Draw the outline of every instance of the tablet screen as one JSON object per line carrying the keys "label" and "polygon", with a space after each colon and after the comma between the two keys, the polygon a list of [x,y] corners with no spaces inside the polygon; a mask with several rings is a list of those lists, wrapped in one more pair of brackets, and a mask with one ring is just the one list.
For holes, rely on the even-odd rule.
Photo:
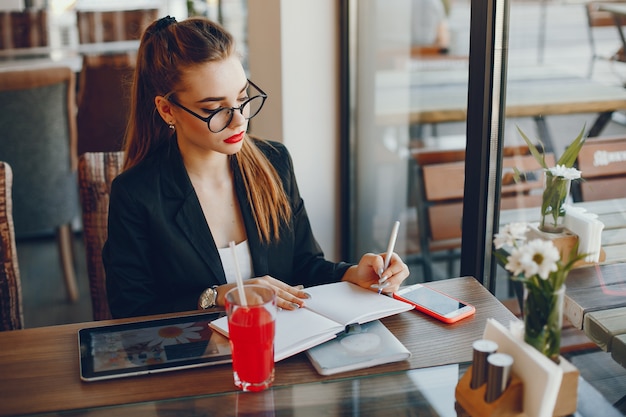
{"label": "tablet screen", "polygon": [[88,381],[107,379],[180,369],[226,363],[231,362],[230,346],[228,339],[211,329],[208,324],[225,313],[204,313],[195,315],[168,318],[80,329],[79,334],[80,367],[81,379]]}

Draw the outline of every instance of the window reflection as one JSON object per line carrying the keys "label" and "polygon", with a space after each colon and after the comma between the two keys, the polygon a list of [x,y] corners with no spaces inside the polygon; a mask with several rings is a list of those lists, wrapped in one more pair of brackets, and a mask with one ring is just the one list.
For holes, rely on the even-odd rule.
{"label": "window reflection", "polygon": [[[437,26],[434,18],[425,22],[427,14],[417,0],[358,1],[354,71],[351,88],[355,91],[352,139],[353,195],[351,210],[355,217],[351,254],[383,250],[392,222],[399,219],[403,226],[396,248],[409,264],[413,282],[457,276],[463,195],[452,193],[454,188],[464,188],[463,170],[466,130],[470,2],[461,0],[446,1],[443,14],[449,34],[448,52],[420,49],[416,30]],[[547,153],[556,160],[584,125],[591,137],[599,136],[610,148],[600,150],[619,160],[619,138],[626,138],[625,93],[626,63],[595,59],[593,72],[589,76],[589,65],[592,59],[585,7],[581,4],[546,1],[531,2],[515,0],[510,2],[506,111],[507,117],[503,124],[501,194],[502,220],[538,221],[541,196],[540,169],[525,165],[530,155],[518,131],[519,127],[537,142],[541,140]],[[595,169],[587,168],[590,179],[582,186],[594,189],[596,194],[610,190],[615,193],[594,199],[611,202],[587,207],[603,215],[608,223],[603,235],[603,247],[614,246],[607,251],[615,254],[611,261],[623,262],[626,257],[626,245],[614,239],[615,233],[623,232],[626,193],[619,177],[624,177],[624,161],[616,161],[623,173],[607,173],[598,186],[591,179]],[[621,43],[615,27],[594,28],[594,51],[607,51],[609,57],[620,51]],[[499,270],[496,296],[509,299],[508,277]],[[586,200],[574,189],[571,203],[590,204],[592,190],[587,190]],[[512,181],[511,173],[515,168],[527,173],[522,182]],[[578,163],[586,165],[588,156],[584,153]]]}
{"label": "window reflection", "polygon": [[[450,201],[446,198],[436,201],[454,208],[444,207],[444,223],[456,228],[453,236],[437,227],[433,228],[428,220],[433,211],[438,212],[425,195],[424,177],[418,155],[446,150],[456,152],[464,149],[469,33],[469,2],[458,0],[445,4],[438,0],[403,0],[358,2],[358,27],[355,87],[359,98],[356,107],[354,143],[356,235],[354,253],[369,251],[382,251],[393,222],[400,219],[402,227],[396,249],[406,260],[412,271],[410,279],[415,282],[458,275],[461,215],[459,210],[462,193]],[[462,176],[438,176],[439,180],[447,180],[463,184]]]}
{"label": "window reflection", "polygon": [[[615,25],[594,28],[589,31],[586,5],[552,2],[528,3],[515,1],[511,3],[509,67],[507,101],[510,106],[512,99],[544,106],[541,112],[535,110],[525,117],[508,117],[505,123],[505,143],[520,143],[521,138],[516,128],[521,127],[535,143],[544,142],[547,151],[557,160],[584,126],[590,138],[579,155],[576,165],[581,170],[584,181],[573,185],[569,203],[596,214],[606,224],[602,235],[602,246],[608,254],[605,262],[624,262],[626,253],[613,238],[617,232],[622,234],[626,208],[626,192],[617,172],[626,170],[626,163],[620,162],[601,167],[594,167],[591,161],[596,150],[606,154],[619,151],[626,136],[626,125],[623,121],[625,64],[594,58],[594,54],[609,56],[617,52],[621,45]],[[540,201],[532,209],[503,211],[501,215],[501,224],[515,220],[534,222],[539,220],[540,209],[536,208]],[[500,268],[498,274],[506,279],[506,275]],[[541,92],[550,90],[550,96]],[[554,107],[549,104],[561,101]]]}

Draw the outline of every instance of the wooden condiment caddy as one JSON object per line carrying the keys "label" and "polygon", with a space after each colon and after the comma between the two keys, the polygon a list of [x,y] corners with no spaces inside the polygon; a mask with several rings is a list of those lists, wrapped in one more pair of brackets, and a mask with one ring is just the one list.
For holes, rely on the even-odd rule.
{"label": "wooden condiment caddy", "polygon": [[522,380],[512,373],[507,387],[500,397],[490,403],[485,402],[485,396],[487,385],[486,383],[475,389],[470,388],[472,369],[471,365],[458,383],[455,392],[457,404],[460,405],[461,409],[457,408],[458,416],[485,417],[500,416],[504,417],[523,416],[522,404],[523,396],[523,384]]}
{"label": "wooden condiment caddy", "polygon": [[[523,411],[523,381],[513,373],[506,389],[499,398],[490,403],[485,402],[486,383],[476,389],[470,388],[472,369],[471,365],[459,381],[455,391],[458,417],[521,417],[526,416]],[[553,414],[554,417],[560,417],[574,414],[577,408],[577,394],[579,373],[578,369],[561,356],[559,365],[563,371],[562,380]]]}

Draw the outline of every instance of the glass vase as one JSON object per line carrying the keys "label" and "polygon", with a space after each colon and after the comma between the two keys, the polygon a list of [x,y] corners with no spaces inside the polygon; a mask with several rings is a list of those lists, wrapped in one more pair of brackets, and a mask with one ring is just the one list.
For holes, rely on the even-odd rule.
{"label": "glass vase", "polygon": [[546,172],[544,176],[544,188],[542,200],[540,230],[550,233],[561,233],[564,229],[563,222],[564,224],[565,212],[564,205],[570,193],[571,180],[558,176],[553,176],[550,172]]}
{"label": "glass vase", "polygon": [[524,291],[524,341],[529,344],[556,363],[559,363],[562,325],[563,321],[563,308],[565,289],[565,285],[562,285],[560,289],[554,292],[546,292],[540,287],[531,287],[525,286]]}

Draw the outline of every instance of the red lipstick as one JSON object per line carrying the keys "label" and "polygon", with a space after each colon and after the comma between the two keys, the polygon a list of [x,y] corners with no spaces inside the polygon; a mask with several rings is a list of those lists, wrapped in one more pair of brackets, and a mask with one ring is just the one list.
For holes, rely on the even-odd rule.
{"label": "red lipstick", "polygon": [[232,144],[240,142],[243,139],[245,131],[244,133],[243,131],[238,134],[232,136],[224,140],[225,143]]}

